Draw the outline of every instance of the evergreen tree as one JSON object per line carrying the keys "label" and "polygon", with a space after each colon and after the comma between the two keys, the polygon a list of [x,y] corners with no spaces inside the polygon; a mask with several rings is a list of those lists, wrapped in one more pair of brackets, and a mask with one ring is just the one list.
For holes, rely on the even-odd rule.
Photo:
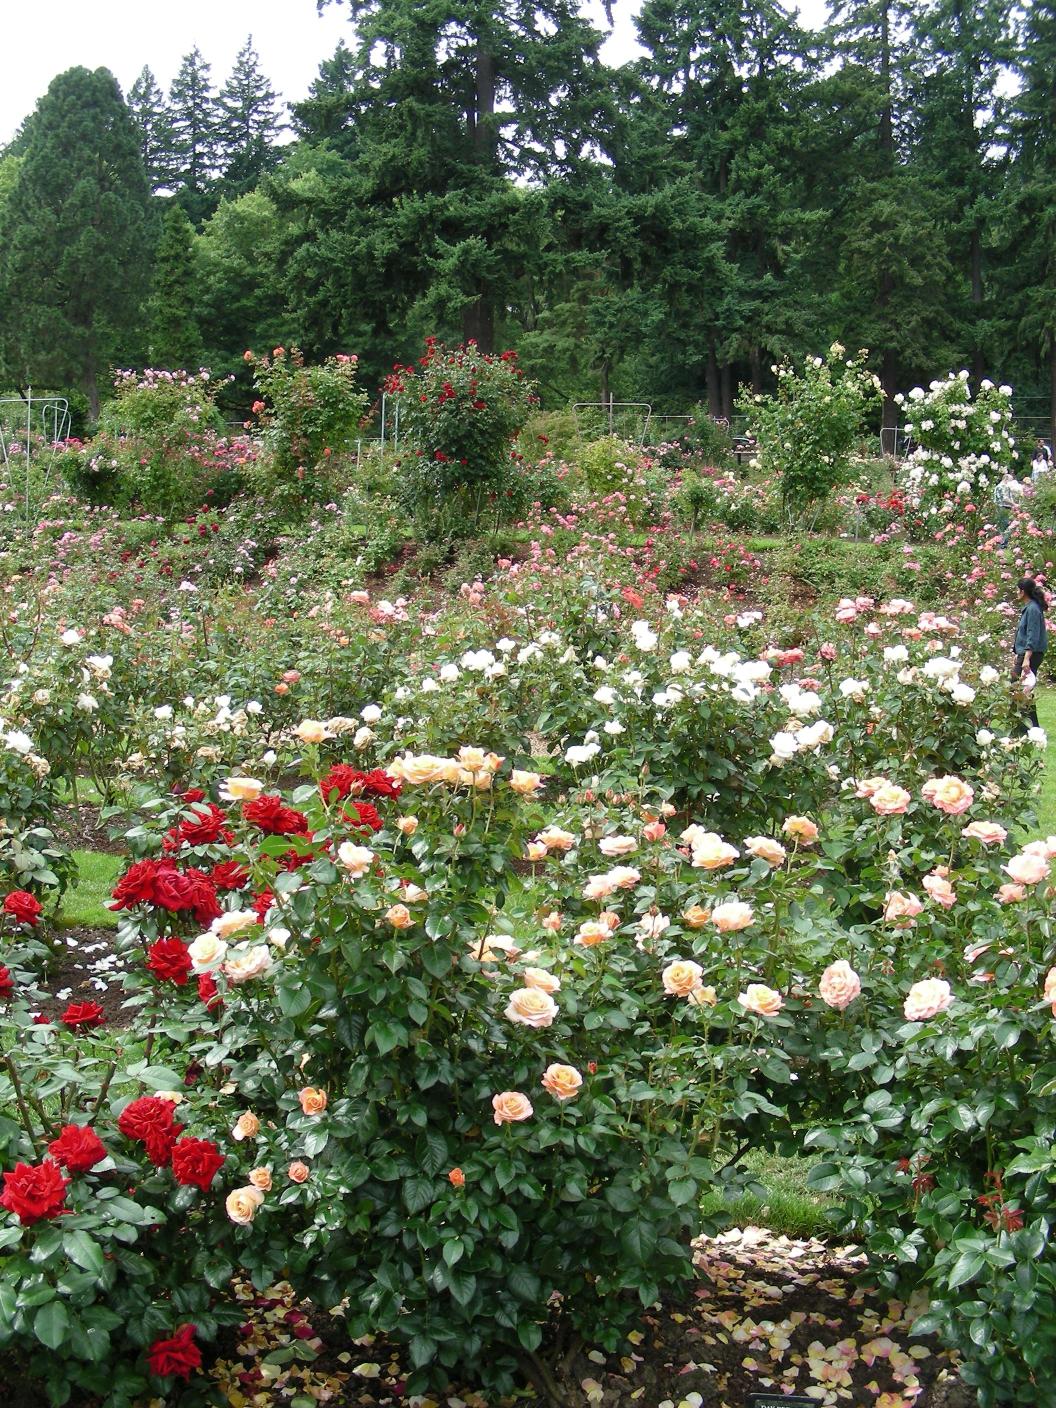
{"label": "evergreen tree", "polygon": [[179,197],[190,219],[197,225],[216,206],[213,189],[217,168],[219,144],[217,107],[210,80],[210,68],[196,46],[184,59],[170,89],[169,100],[173,160],[179,186]]}
{"label": "evergreen tree", "polygon": [[145,66],[129,90],[127,104],[139,134],[141,154],[149,183],[153,192],[171,187],[176,177],[173,166],[173,133],[169,113],[162,90],[150,68]]}
{"label": "evergreen tree", "polygon": [[234,67],[217,100],[219,148],[226,192],[233,194],[241,194],[255,187],[262,173],[275,165],[277,159],[274,144],[282,128],[276,109],[277,95],[263,74],[250,36],[237,55]]}
{"label": "evergreen tree", "polygon": [[201,354],[201,338],[197,317],[198,293],[194,246],[194,232],[181,206],[174,201],[166,212],[156,252],[153,293],[151,303],[150,358],[153,365],[173,369],[195,366]]}
{"label": "evergreen tree", "polygon": [[0,330],[5,362],[21,383],[75,384],[87,395],[93,416],[99,408],[99,379],[123,337],[132,335],[149,281],[151,250],[150,196],[136,129],[112,73],[75,67],[54,79],[36,109],[13,188],[5,206],[8,229],[0,249]]}
{"label": "evergreen tree", "polygon": [[318,76],[310,85],[308,97],[292,106],[294,129],[303,140],[311,142],[327,141],[347,154],[348,142],[347,130],[353,103],[352,95],[356,71],[355,57],[350,49],[340,40],[333,56],[321,63]]}

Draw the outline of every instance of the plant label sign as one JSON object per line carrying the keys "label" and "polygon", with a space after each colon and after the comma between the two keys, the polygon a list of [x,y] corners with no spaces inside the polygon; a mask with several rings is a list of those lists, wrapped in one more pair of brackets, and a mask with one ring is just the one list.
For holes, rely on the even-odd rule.
{"label": "plant label sign", "polygon": [[747,1403],[747,1408],[817,1408],[817,1400],[804,1396],[776,1394],[764,1394],[756,1393],[748,1396]]}

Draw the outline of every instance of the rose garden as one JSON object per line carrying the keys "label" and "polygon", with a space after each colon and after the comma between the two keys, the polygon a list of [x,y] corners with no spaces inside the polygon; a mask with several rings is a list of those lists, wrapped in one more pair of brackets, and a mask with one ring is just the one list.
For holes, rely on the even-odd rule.
{"label": "rose garden", "polygon": [[[751,1389],[887,1408],[929,1403],[950,1379],[984,1403],[1046,1403],[1056,1342],[1056,1262],[1050,1244],[1056,1088],[1052,806],[1045,785],[1045,740],[1007,680],[1015,579],[1052,572],[1052,509],[1043,487],[1021,504],[1004,547],[991,510],[993,484],[1017,454],[1011,391],[955,376],[906,395],[908,422],[928,420],[904,464],[868,457],[863,436],[880,395],[862,359],[842,351],[777,368],[775,393],[746,402],[757,458],[738,470],[713,425],[655,444],[578,434],[567,416],[541,412],[516,359],[433,342],[385,386],[403,408],[400,446],[377,442],[354,356],[308,366],[295,349],[245,356],[254,410],[232,437],[206,373],[121,373],[94,437],[12,457],[3,533],[0,1017],[0,1362],[19,1402],[85,1405],[333,1403],[737,1403]],[[802,1245],[822,1268],[804,1293],[775,1203],[775,1176],[814,1220]],[[761,1298],[732,1226],[791,1256]],[[664,1357],[661,1332],[704,1312],[703,1331]]]}

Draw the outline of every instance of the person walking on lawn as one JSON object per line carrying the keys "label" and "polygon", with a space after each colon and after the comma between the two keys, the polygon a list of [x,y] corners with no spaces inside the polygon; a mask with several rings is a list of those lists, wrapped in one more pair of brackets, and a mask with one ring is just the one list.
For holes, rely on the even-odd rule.
{"label": "person walking on lawn", "polygon": [[1017,585],[1022,608],[1013,645],[1014,660],[1011,679],[1015,683],[1020,683],[1027,702],[1026,716],[1034,728],[1040,726],[1033,692],[1047,648],[1047,630],[1045,614],[1049,602],[1046,594],[1033,578],[1023,578]]}

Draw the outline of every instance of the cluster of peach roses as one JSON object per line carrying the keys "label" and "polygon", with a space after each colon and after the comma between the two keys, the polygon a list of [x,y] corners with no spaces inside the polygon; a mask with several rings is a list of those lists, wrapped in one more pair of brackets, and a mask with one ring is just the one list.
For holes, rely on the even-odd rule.
{"label": "cluster of peach roses", "polygon": [[[426,785],[440,783],[455,787],[465,787],[483,791],[492,789],[495,778],[505,759],[497,754],[472,745],[461,746],[456,757],[446,758],[427,754],[415,755],[409,753],[399,756],[388,765],[387,771],[391,777],[403,783],[413,785]],[[508,786],[520,796],[533,796],[542,788],[545,779],[538,773],[514,768],[509,776]]]}
{"label": "cluster of peach roses", "polygon": [[[252,1223],[258,1210],[273,1187],[273,1175],[270,1166],[260,1164],[249,1171],[247,1184],[231,1191],[225,1199],[225,1208],[228,1218],[237,1225],[244,1226]],[[316,1087],[304,1087],[297,1094],[302,1113],[310,1117],[320,1117],[327,1109],[328,1099],[325,1091]],[[231,1132],[231,1136],[237,1143],[258,1139],[261,1129],[261,1121],[255,1113],[248,1111],[240,1115]],[[303,1160],[295,1159],[289,1165],[286,1172],[287,1179],[294,1184],[303,1184],[310,1176],[311,1169]]]}
{"label": "cluster of peach roses", "polygon": [[[945,814],[957,817],[967,811],[974,801],[974,790],[966,781],[953,775],[946,775],[926,781],[921,788],[923,798]],[[909,791],[896,783],[881,776],[874,776],[858,782],[855,793],[856,797],[867,800],[878,815],[887,817],[905,814],[913,799]]]}

